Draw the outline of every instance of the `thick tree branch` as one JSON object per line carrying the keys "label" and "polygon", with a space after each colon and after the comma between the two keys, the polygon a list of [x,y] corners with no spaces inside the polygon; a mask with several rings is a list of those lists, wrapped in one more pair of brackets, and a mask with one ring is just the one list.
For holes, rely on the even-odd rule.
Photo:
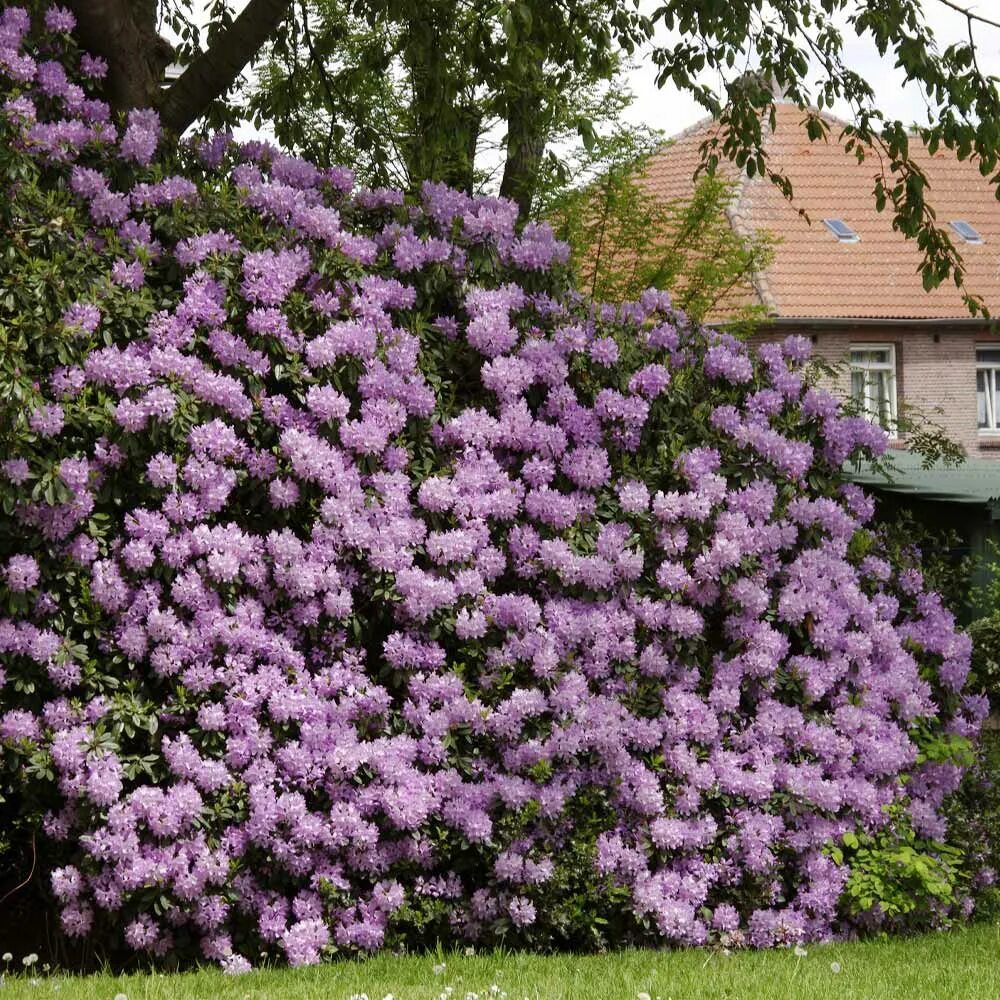
{"label": "thick tree branch", "polygon": [[163,96],[160,102],[161,121],[167,127],[180,134],[209,108],[237,79],[240,73],[253,56],[275,32],[293,5],[293,0],[251,0],[246,7],[231,25],[218,36],[207,50],[199,54]]}

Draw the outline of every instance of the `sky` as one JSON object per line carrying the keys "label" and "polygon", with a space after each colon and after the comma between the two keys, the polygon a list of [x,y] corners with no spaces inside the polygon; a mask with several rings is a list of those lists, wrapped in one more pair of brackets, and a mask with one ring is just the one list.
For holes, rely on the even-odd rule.
{"label": "sky", "polygon": [[[867,79],[874,89],[878,106],[889,116],[907,124],[927,122],[927,107],[918,87],[904,85],[904,75],[894,67],[892,55],[882,58],[871,40],[857,37],[845,22],[843,27],[845,62]],[[636,67],[628,76],[628,81],[637,99],[626,114],[629,121],[648,125],[673,135],[705,116],[705,111],[690,96],[671,87],[660,89],[655,86],[655,67],[649,57],[639,53]],[[962,14],[941,4],[938,0],[922,0],[927,20],[942,50],[954,42],[967,39],[967,20]],[[975,30],[980,68],[986,73],[1000,77],[1000,30],[980,23]],[[1000,22],[1000,0],[954,0],[959,4]],[[642,0],[640,9],[650,15],[660,4],[660,0]],[[672,38],[661,25],[654,43],[664,44]],[[833,108],[836,114],[849,118],[849,109],[846,105]],[[719,79],[706,73],[702,81],[718,87]],[[815,79],[819,72],[814,72],[810,78]]]}

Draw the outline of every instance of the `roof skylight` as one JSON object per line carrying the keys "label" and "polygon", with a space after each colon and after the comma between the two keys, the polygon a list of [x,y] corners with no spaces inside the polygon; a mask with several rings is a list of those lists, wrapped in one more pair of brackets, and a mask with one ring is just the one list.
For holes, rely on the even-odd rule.
{"label": "roof skylight", "polygon": [[968,243],[979,244],[983,243],[983,238],[971,224],[964,220],[952,220],[950,224],[959,236]]}
{"label": "roof skylight", "polygon": [[835,236],[839,241],[852,243],[860,241],[860,236],[846,224],[843,220],[835,218],[823,219],[824,224]]}

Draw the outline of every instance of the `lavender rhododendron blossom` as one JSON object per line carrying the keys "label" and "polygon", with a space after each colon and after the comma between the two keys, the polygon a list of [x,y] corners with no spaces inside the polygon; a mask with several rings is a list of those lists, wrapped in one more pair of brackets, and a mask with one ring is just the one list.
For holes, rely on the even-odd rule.
{"label": "lavender rhododendron blossom", "polygon": [[322,170],[259,142],[240,146],[227,137],[171,145],[151,112],[114,122],[98,96],[103,66],[75,51],[65,10],[43,16],[8,7],[0,15],[0,155],[17,162],[7,210],[64,262],[22,361],[17,430],[0,462],[0,733],[6,798],[37,819],[65,934],[82,937],[109,927],[127,947],[156,956],[194,953],[239,972],[263,952],[305,965],[332,954],[427,938],[567,942],[568,914],[584,910],[613,925],[618,940],[696,944],[720,938],[764,947],[851,932],[851,916],[840,904],[851,863],[830,853],[846,834],[889,832],[895,815],[929,839],[945,835],[943,804],[962,776],[958,761],[920,753],[924,737],[974,737],[986,705],[963,694],[970,645],[914,563],[896,564],[880,551],[869,498],[838,475],[847,456],[885,449],[883,432],[852,416],[806,377],[807,342],[798,337],[752,351],[733,337],[695,326],[656,290],[632,304],[595,306],[571,290],[564,249],[544,225],[517,231],[514,205],[429,184],[412,204],[395,191],[355,191],[348,170]]}

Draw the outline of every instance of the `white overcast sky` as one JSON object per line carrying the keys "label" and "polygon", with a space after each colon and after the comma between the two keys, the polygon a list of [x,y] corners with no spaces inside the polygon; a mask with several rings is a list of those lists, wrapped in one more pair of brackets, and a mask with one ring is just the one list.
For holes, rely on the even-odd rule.
{"label": "white overcast sky", "polygon": [[[907,123],[926,123],[928,116],[926,105],[919,89],[912,84],[904,87],[904,75],[893,66],[894,60],[891,53],[882,59],[870,38],[859,38],[844,22],[843,29],[845,62],[867,79],[874,89],[878,105],[889,116]],[[655,84],[655,67],[651,60],[640,58],[628,79],[637,100],[626,115],[631,122],[648,124],[671,135],[687,127],[704,116],[705,112],[691,97],[670,87],[658,89]],[[934,0],[921,0],[928,22],[942,50],[954,42],[967,39],[967,20],[962,14]],[[975,31],[980,68],[986,73],[1000,77],[1000,29],[978,24]],[[1000,22],[1000,0],[954,0],[959,4]],[[642,0],[641,9],[649,14],[660,5],[659,0]],[[659,25],[657,42],[663,44],[672,37]],[[717,87],[720,80],[706,73],[702,81]],[[834,112],[849,118],[849,108],[836,106]]]}
{"label": "white overcast sky", "polygon": [[[878,105],[889,117],[898,118],[908,124],[927,121],[928,110],[920,90],[912,84],[904,86],[903,74],[894,67],[892,53],[882,59],[870,39],[859,39],[845,24],[843,30],[846,63],[865,77],[873,87]],[[690,96],[669,86],[659,89],[655,83],[655,68],[648,49],[636,54],[636,67],[628,74],[628,82],[637,99],[625,115],[628,121],[645,124],[671,135],[688,127],[704,115],[704,111]],[[967,22],[963,15],[935,0],[922,0],[928,22],[942,49],[953,42],[967,38]],[[979,65],[984,72],[1000,77],[1000,30],[980,23],[976,29]],[[1000,21],[1000,0],[954,0],[959,4]],[[641,0],[641,10],[651,15],[661,0]],[[652,44],[663,44],[671,38],[659,24],[657,37]],[[703,81],[718,88],[720,80],[706,74]],[[249,0],[236,0],[233,6],[239,12]],[[849,118],[847,107],[834,108],[836,113]],[[251,127],[238,130],[244,136],[257,134]],[[195,6],[204,9],[203,1],[196,0]]]}

